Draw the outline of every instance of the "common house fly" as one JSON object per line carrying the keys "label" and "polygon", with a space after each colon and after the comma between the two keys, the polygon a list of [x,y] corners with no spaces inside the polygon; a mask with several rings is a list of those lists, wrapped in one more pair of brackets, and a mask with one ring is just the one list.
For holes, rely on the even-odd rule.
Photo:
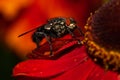
{"label": "common house fly", "polygon": [[[52,45],[51,38],[60,38],[66,35],[66,34],[70,34],[72,37],[73,38],[77,40],[79,45],[80,43],[81,45],[81,41],[78,39],[77,39],[76,35],[74,35],[73,31],[77,28],[79,31],[81,36],[83,36],[84,35],[81,29],[77,26],[76,21],[72,18],[68,18],[58,17],[54,17],[56,18],[52,18],[47,21],[47,23],[40,26],[24,33],[18,36],[19,37],[20,37],[34,30],[36,30],[32,35],[32,41],[36,43],[38,49],[40,46],[39,44],[40,42],[43,38],[47,38],[46,39],[48,42],[50,46],[50,56],[53,56],[52,49]],[[69,23],[68,25],[67,21],[68,19]]]}

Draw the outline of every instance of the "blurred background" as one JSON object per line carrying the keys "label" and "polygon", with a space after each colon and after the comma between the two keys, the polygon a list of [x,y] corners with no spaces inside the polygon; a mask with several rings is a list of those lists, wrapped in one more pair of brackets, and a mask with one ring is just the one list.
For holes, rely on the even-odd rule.
{"label": "blurred background", "polygon": [[45,23],[46,23],[46,20],[53,17],[73,17],[77,22],[80,27],[84,30],[83,28],[85,24],[87,19],[90,15],[90,13],[94,13],[94,11],[100,7],[106,0],[0,0],[0,80],[14,80],[12,77],[12,70],[17,63],[26,59],[26,54],[29,54],[36,46],[31,40],[31,36],[32,32],[23,36],[19,38],[18,37],[20,34],[30,30],[36,27]]}

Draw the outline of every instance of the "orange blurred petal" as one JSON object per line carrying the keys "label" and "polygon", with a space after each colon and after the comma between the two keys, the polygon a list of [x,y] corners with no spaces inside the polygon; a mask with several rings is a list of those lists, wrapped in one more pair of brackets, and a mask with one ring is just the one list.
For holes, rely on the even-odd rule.
{"label": "orange blurred petal", "polygon": [[12,19],[16,17],[19,11],[23,8],[25,8],[32,3],[33,0],[0,0],[0,10],[3,14],[6,19]]}

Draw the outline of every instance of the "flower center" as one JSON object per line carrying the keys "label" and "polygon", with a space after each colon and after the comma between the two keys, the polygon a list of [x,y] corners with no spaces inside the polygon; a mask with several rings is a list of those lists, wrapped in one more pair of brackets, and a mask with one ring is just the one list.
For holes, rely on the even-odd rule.
{"label": "flower center", "polygon": [[105,68],[107,71],[109,69],[115,71],[119,71],[120,69],[120,52],[115,50],[107,50],[105,47],[101,46],[94,41],[92,36],[91,29],[91,25],[90,27],[88,23],[85,27],[86,31],[85,35],[84,42],[86,45],[88,55],[93,59],[93,61]]}

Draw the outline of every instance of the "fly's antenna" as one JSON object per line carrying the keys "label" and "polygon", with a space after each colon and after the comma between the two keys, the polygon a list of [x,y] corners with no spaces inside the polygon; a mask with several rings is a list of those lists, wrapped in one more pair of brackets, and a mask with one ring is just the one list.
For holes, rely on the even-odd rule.
{"label": "fly's antenna", "polygon": [[29,33],[41,27],[37,27],[35,28],[30,30],[19,35],[18,37],[20,37],[27,34],[28,33]]}

